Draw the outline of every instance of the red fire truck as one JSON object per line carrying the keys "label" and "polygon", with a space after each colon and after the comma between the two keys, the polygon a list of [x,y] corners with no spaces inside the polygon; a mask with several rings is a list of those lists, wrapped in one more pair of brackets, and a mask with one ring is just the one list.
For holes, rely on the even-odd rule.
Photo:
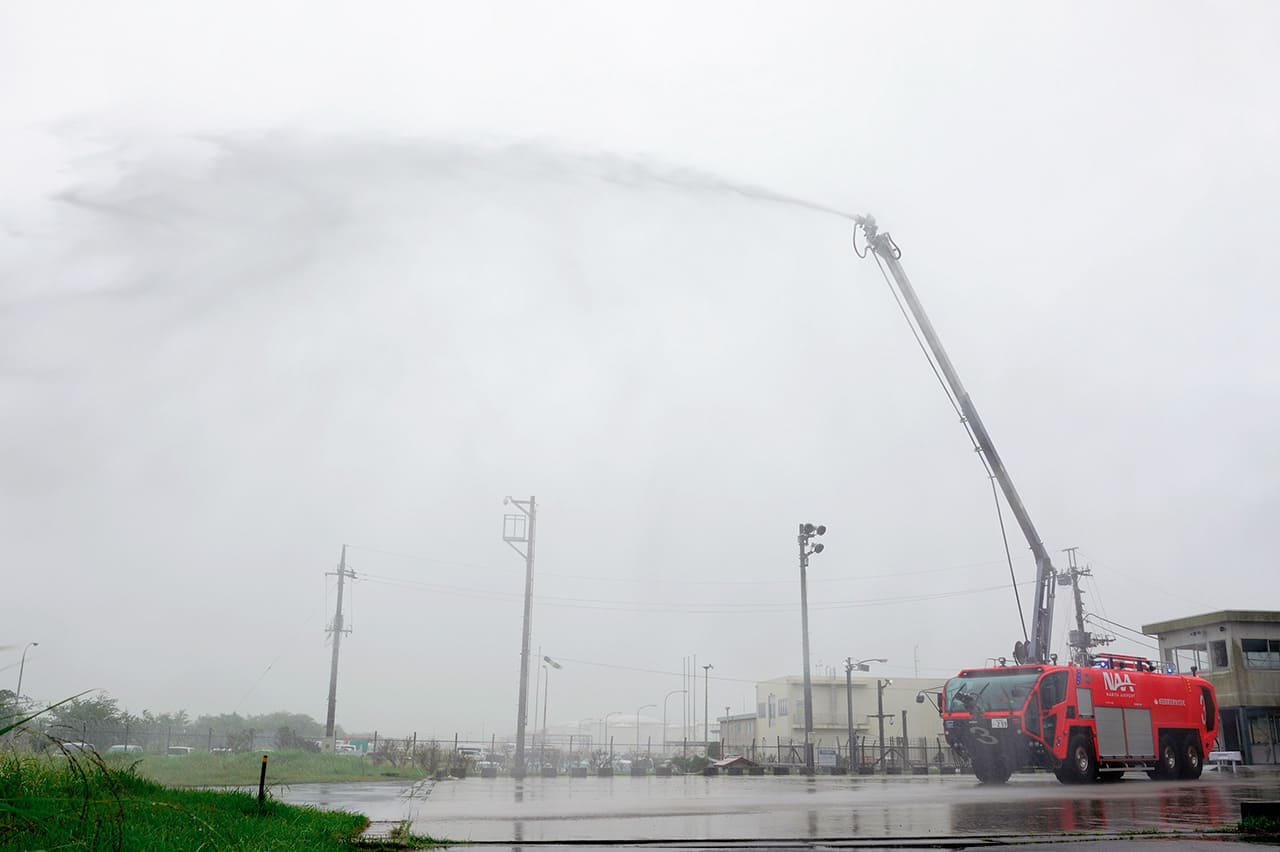
{"label": "red fire truck", "polygon": [[949,746],[971,765],[982,783],[1004,783],[1017,768],[1036,767],[1051,769],[1063,784],[1118,780],[1126,770],[1145,770],[1152,779],[1196,779],[1201,775],[1203,760],[1217,734],[1217,701],[1214,689],[1204,678],[1162,672],[1146,659],[1112,654],[1096,656],[1093,666],[1015,665],[963,670],[944,685],[939,705]]}
{"label": "red fire truck", "polygon": [[[947,683],[938,700],[948,742],[972,766],[981,782],[1004,783],[1014,770],[1027,766],[1050,767],[1065,784],[1118,779],[1127,769],[1143,769],[1158,778],[1199,778],[1203,759],[1216,735],[1217,705],[1213,688],[1204,679],[1160,672],[1146,659],[1116,655],[1090,656],[1091,642],[1077,595],[1078,640],[1072,640],[1073,664],[1061,667],[1049,650],[1056,584],[1070,584],[1078,572],[1058,572],[977,409],[959,377],[900,262],[901,249],[871,216],[855,216],[854,250],[861,256],[873,255],[972,442],[992,480],[997,483],[1034,556],[1037,568],[1029,631],[1013,646],[1014,665],[965,670]],[[857,249],[859,230],[865,239],[865,252]]]}

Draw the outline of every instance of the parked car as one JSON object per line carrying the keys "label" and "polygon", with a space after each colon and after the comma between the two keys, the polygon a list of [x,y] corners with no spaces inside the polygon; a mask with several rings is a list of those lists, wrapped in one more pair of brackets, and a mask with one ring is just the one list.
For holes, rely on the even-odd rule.
{"label": "parked car", "polygon": [[122,753],[139,753],[143,752],[142,746],[135,744],[117,744],[108,747],[107,754]]}
{"label": "parked car", "polygon": [[189,746],[169,746],[166,750],[166,755],[177,756],[183,756],[190,755],[194,750],[194,748]]}
{"label": "parked car", "polygon": [[93,744],[85,742],[65,742],[61,744],[61,749],[68,753],[96,753],[96,748]]}

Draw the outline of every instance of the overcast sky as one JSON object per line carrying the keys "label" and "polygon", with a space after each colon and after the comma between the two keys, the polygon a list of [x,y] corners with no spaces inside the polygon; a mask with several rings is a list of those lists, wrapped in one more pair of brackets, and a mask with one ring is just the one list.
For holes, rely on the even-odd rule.
{"label": "overcast sky", "polygon": [[[888,656],[887,675],[942,676],[1010,651],[1021,633],[988,481],[875,266],[854,256],[845,219],[732,191],[734,181],[877,217],[902,246],[903,260],[1052,553],[1073,545],[1094,570],[1085,605],[1128,626],[1225,608],[1280,609],[1273,529],[1280,498],[1278,314],[1280,8],[1271,3],[213,3],[0,4],[0,448],[5,589],[0,609],[0,677],[15,677],[20,646],[33,640],[23,691],[45,700],[100,686],[133,711],[325,713],[334,570],[344,542],[358,580],[341,670],[338,721],[349,729],[486,736],[514,730],[524,564],[502,541],[503,495],[539,498],[534,645],[564,662],[551,684],[552,725],[658,703],[680,684],[683,657],[712,664],[712,712],[749,705],[754,681],[801,671],[796,523],[827,523],[826,549],[809,569],[813,662]],[[1035,565],[1009,524],[1024,601]],[[1070,596],[1060,594],[1054,647],[1064,653]]]}

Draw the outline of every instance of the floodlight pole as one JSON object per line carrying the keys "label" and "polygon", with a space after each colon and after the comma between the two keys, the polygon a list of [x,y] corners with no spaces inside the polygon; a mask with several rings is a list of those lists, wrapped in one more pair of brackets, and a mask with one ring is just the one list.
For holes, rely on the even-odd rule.
{"label": "floodlight pole", "polygon": [[819,543],[810,548],[810,538],[824,534],[826,530],[825,526],[818,526],[808,523],[800,523],[798,536],[800,567],[803,663],[804,724],[805,773],[812,775],[815,771],[813,748],[811,737],[813,726],[808,616],[807,609],[807,568],[809,554],[822,552],[823,545]]}

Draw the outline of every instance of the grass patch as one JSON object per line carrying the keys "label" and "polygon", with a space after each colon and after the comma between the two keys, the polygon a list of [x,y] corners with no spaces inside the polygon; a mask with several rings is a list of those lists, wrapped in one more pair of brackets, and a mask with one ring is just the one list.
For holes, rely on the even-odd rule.
{"label": "grass patch", "polygon": [[1240,820],[1237,824],[1237,830],[1241,833],[1255,835],[1265,835],[1269,836],[1280,835],[1280,820],[1264,817],[1250,817]]}
{"label": "grass patch", "polygon": [[286,805],[269,800],[260,808],[255,795],[241,792],[172,789],[96,759],[32,757],[0,754],[0,849],[107,849],[130,850],[178,849],[203,850],[348,850],[369,821],[362,815]]}
{"label": "grass patch", "polygon": [[[192,787],[257,785],[259,777],[262,752],[238,754],[193,753],[183,756],[122,754],[103,756],[108,765],[118,768],[133,766],[136,774],[169,786]],[[269,752],[267,779],[269,785],[323,782],[395,780],[416,780],[425,776],[425,771],[412,767],[396,767],[388,763],[375,764],[369,757],[346,755],[322,754],[291,750]]]}

